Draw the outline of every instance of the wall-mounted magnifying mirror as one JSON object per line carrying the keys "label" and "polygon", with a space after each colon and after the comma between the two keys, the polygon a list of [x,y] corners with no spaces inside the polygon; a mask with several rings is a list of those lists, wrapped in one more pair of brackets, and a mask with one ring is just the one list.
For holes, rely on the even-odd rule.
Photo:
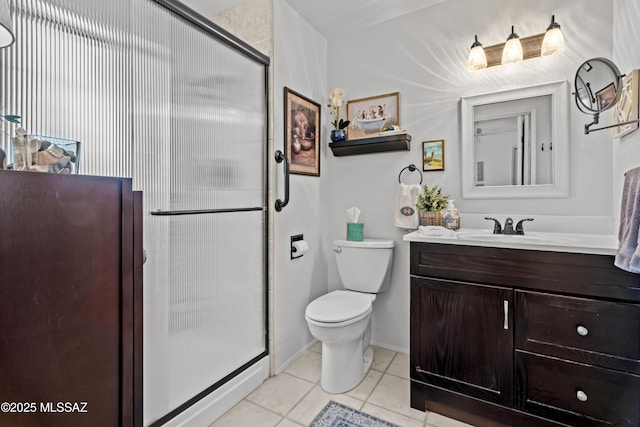
{"label": "wall-mounted magnifying mirror", "polygon": [[575,77],[575,92],[574,94],[577,107],[584,113],[593,115],[593,121],[585,126],[585,134],[595,131],[637,122],[637,120],[596,128],[590,128],[599,123],[599,117],[600,113],[614,107],[620,98],[622,90],[621,84],[623,76],[616,65],[608,59],[599,57],[587,60],[578,68]]}

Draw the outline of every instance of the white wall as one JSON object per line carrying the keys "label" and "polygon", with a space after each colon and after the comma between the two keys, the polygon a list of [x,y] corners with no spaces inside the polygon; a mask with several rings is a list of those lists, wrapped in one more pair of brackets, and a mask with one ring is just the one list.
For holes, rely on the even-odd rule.
{"label": "white wall", "polygon": [[[423,172],[427,184],[439,183],[455,199],[465,224],[465,214],[509,213],[515,216],[557,215],[569,217],[586,215],[605,219],[604,224],[613,224],[612,161],[611,135],[601,131],[585,137],[582,126],[590,120],[571,106],[571,196],[565,199],[507,200],[465,200],[461,199],[459,97],[561,80],[573,81],[576,69],[586,59],[597,56],[611,57],[613,52],[613,0],[483,0],[450,0],[443,3],[372,27],[364,31],[351,31],[328,41],[328,87],[344,87],[348,100],[400,91],[400,121],[413,137],[410,151],[328,158],[329,192],[324,212],[329,218],[328,233],[324,236],[330,288],[338,287],[339,280],[330,250],[330,239],[344,235],[345,209],[354,205],[361,208],[366,237],[391,237],[396,243],[391,289],[376,300],[373,315],[373,341],[389,347],[407,350],[409,346],[409,245],[401,240],[404,231],[393,227],[393,208],[400,169],[411,163],[421,166],[421,141],[445,139],[445,172]],[[486,46],[503,43],[513,24],[521,37],[544,33],[553,13],[561,25],[567,44],[567,50],[558,57],[534,59],[510,66],[500,66],[473,73],[466,71],[465,61],[475,33]],[[623,2],[630,8],[634,0]]]}
{"label": "white wall", "polygon": [[[640,3],[636,0],[614,0],[614,39],[613,60],[619,68],[622,73],[627,73],[632,70],[640,68],[640,49],[638,48],[640,40],[640,29],[637,24],[640,20]],[[624,173],[629,169],[640,166],[640,130],[637,130],[621,138],[614,139],[613,144],[614,153],[613,168],[614,214],[619,220],[619,209],[624,178]],[[607,124],[610,119],[610,113],[603,118]],[[611,131],[599,131],[611,136]],[[617,224],[615,230],[617,231]]]}
{"label": "white wall", "polygon": [[[275,362],[274,366],[276,374],[287,367],[314,339],[309,332],[304,315],[307,304],[317,297],[327,292],[327,250],[323,243],[323,236],[327,235],[326,198],[328,169],[327,164],[328,119],[323,108],[321,119],[320,177],[291,174],[290,185],[291,202],[280,212],[274,214],[275,245],[274,286],[274,304]],[[327,43],[285,0],[274,0],[274,49],[273,64],[274,82],[273,86],[274,106],[274,149],[284,150],[283,87],[287,87],[322,105],[326,104],[327,91]],[[300,259],[290,260],[290,235],[303,234],[310,247],[309,252]],[[276,197],[283,198],[282,165],[276,168]]]}

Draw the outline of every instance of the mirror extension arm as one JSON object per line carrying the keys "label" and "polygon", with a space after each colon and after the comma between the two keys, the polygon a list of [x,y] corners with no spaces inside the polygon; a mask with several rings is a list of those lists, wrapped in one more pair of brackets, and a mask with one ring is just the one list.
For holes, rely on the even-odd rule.
{"label": "mirror extension arm", "polygon": [[589,134],[590,132],[602,130],[634,123],[640,123],[640,119],[632,120],[601,127],[599,128],[595,128],[591,129],[591,126],[599,124],[599,113],[595,113],[593,116],[593,122],[584,125],[584,130],[585,134]]}

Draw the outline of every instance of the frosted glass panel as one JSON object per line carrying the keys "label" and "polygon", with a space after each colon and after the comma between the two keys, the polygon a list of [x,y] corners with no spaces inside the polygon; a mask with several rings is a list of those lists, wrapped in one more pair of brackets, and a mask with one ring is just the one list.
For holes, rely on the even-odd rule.
{"label": "frosted glass panel", "polygon": [[172,266],[169,279],[169,314],[168,331],[172,357],[164,368],[169,375],[168,390],[171,408],[177,406],[224,377],[242,364],[259,355],[265,349],[264,310],[264,271],[261,265],[263,257],[262,212],[245,212],[228,214],[181,216],[164,219],[170,221],[170,249]]}
{"label": "frosted glass panel", "polygon": [[[130,86],[129,54],[128,50],[131,0],[111,0],[107,2],[91,2],[90,8],[83,0],[9,0],[14,18],[15,44],[8,48],[0,50],[2,91],[0,95],[2,114],[16,114],[22,116],[22,125],[28,133],[73,140],[81,142],[80,159],[80,173],[130,177],[132,165],[131,153]],[[9,137],[14,135],[16,126],[2,121],[1,145],[12,157],[12,149]]]}
{"label": "frosted glass panel", "polygon": [[[21,115],[27,133],[80,141],[80,174],[132,177],[134,189],[144,191],[144,245],[148,258],[144,268],[144,425],[157,421],[254,358],[265,353],[265,281],[266,137],[266,67],[252,55],[245,55],[229,47],[210,34],[151,0],[9,0],[17,43],[0,51],[0,113]],[[259,209],[255,211],[166,217],[151,215],[152,211],[239,209]],[[10,139],[16,126],[1,121],[0,146],[11,155]]]}

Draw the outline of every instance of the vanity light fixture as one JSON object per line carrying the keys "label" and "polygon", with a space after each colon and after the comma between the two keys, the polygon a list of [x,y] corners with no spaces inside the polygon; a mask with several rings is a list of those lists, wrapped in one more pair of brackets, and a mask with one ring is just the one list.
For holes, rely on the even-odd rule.
{"label": "vanity light fixture", "polygon": [[547,29],[542,43],[541,50],[541,56],[548,56],[563,51],[565,46],[564,38],[559,24],[555,22],[555,15],[552,15],[552,19],[550,24]]}
{"label": "vanity light fixture", "polygon": [[487,58],[484,49],[482,45],[478,40],[477,34],[475,36],[475,40],[471,47],[467,63],[467,68],[471,71],[479,70],[487,67]]}
{"label": "vanity light fixture", "polygon": [[523,50],[521,42],[519,37],[514,31],[514,25],[511,28],[511,33],[508,37],[505,45],[502,52],[502,57],[501,64],[508,64],[523,61]]}
{"label": "vanity light fixture", "polygon": [[516,34],[513,25],[511,28],[511,33],[505,43],[491,46],[484,48],[478,41],[476,34],[475,41],[472,45],[467,62],[467,68],[471,71],[476,71],[485,68],[503,64],[507,64],[538,57],[553,55],[564,51],[564,38],[561,31],[560,26],[555,20],[555,15],[553,15],[550,24],[547,29],[546,33],[523,38],[521,38]]}
{"label": "vanity light fixture", "polygon": [[11,27],[13,27],[12,22],[10,10],[8,0],[0,0],[0,48],[8,47],[14,43],[15,37]]}

